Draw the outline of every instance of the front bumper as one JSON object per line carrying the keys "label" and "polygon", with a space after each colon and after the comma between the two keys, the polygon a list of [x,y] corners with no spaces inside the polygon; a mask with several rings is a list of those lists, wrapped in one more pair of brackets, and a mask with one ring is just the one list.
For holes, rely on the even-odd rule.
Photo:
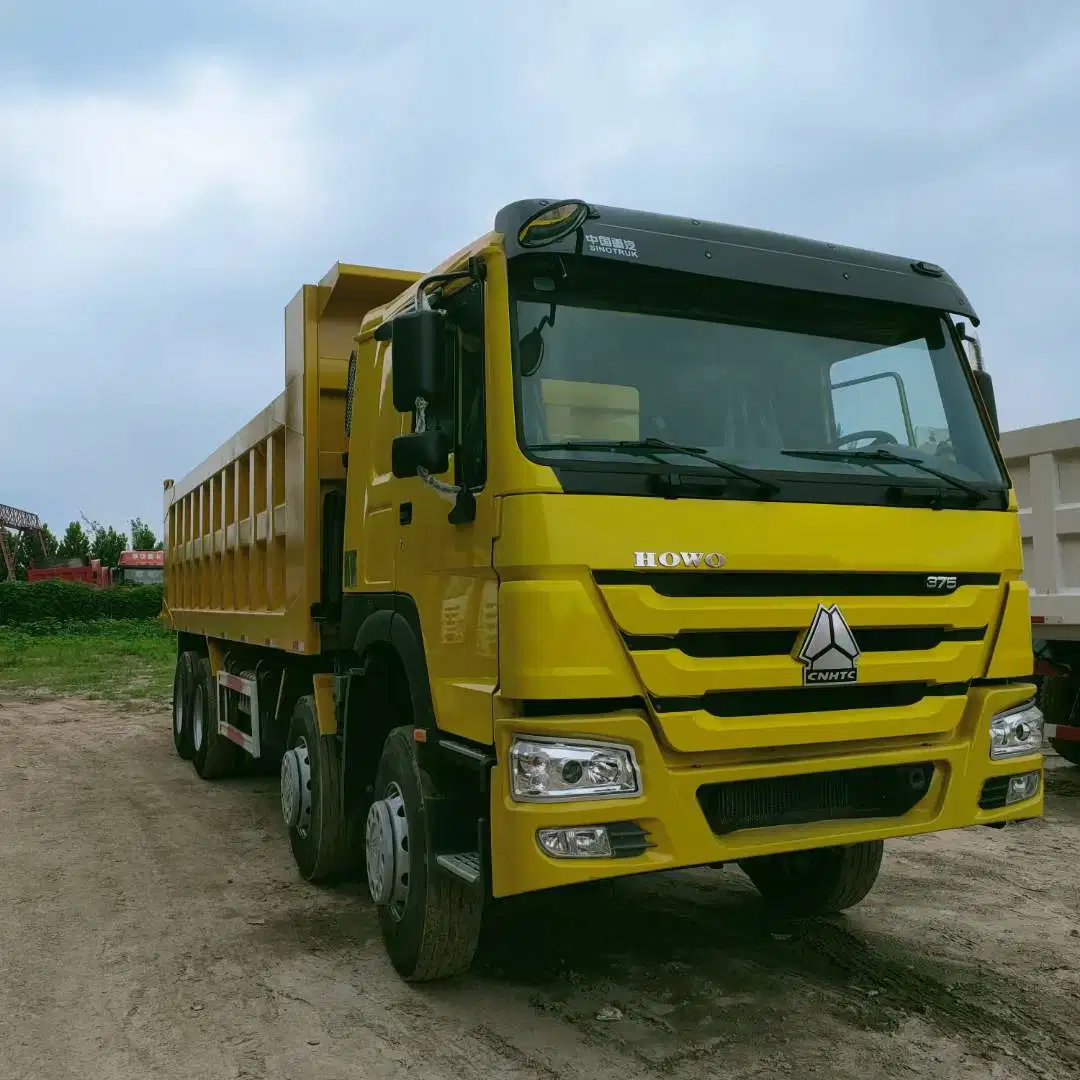
{"label": "front bumper", "polygon": [[[544,720],[511,718],[496,721],[496,765],[491,792],[492,892],[498,897],[626,875],[737,860],[753,856],[1039,817],[1043,811],[1043,784],[1034,797],[999,809],[980,810],[980,798],[987,779],[1043,770],[1041,753],[996,762],[989,758],[989,725],[991,716],[1031,698],[1035,688],[1025,683],[972,688],[957,730],[937,740],[887,739],[838,746],[698,755],[674,754],[660,747],[644,714],[632,711]],[[697,795],[704,785],[843,770],[933,762],[935,772],[925,794],[912,809],[900,816],[833,820],[742,829],[722,835],[713,833]],[[643,794],[632,798],[552,804],[514,802],[509,795],[507,763],[514,734],[604,739],[632,745],[643,777]],[[537,840],[538,829],[595,825],[631,821],[647,831],[650,847],[643,854],[622,858],[559,859],[542,852]],[[883,709],[882,727],[887,731],[888,719]]]}

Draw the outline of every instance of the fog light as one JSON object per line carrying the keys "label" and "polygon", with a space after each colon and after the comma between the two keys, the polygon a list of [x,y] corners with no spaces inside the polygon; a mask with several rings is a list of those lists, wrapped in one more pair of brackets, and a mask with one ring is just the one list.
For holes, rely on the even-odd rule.
{"label": "fog light", "polygon": [[553,739],[515,737],[510,750],[511,792],[516,801],[562,801],[633,796],[641,792],[640,775],[632,748],[618,744],[565,742]]}
{"label": "fog light", "polygon": [[992,717],[990,728],[991,739],[989,756],[993,759],[1001,759],[1037,753],[1042,749],[1044,717],[1036,704],[1032,701]]}
{"label": "fog light", "polygon": [[1040,772],[1030,772],[1010,777],[1006,794],[1006,806],[1029,799],[1037,795],[1040,787]]}
{"label": "fog light", "polygon": [[548,854],[557,858],[585,858],[612,857],[612,851],[609,835],[605,826],[540,829],[537,834],[540,846]]}

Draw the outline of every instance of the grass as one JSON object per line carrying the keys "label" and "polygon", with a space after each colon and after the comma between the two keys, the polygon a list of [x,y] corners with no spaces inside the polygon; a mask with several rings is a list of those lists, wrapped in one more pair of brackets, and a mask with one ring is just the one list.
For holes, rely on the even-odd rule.
{"label": "grass", "polygon": [[79,694],[113,701],[130,700],[166,701],[170,698],[175,660],[175,635],[151,619],[114,620],[102,619],[85,622],[55,621],[0,628],[0,690],[16,690],[58,694]]}

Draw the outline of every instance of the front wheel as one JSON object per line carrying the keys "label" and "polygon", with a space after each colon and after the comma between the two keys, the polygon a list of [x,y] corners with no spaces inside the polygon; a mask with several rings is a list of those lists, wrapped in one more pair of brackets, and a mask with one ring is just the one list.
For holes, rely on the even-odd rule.
{"label": "front wheel", "polygon": [[1052,738],[1049,741],[1050,745],[1059,756],[1068,763],[1075,766],[1080,766],[1080,742],[1063,740]]}
{"label": "front wheel", "polygon": [[430,844],[431,782],[417,762],[411,728],[394,728],[385,742],[377,772],[374,798],[365,823],[365,857],[369,890],[378,910],[384,943],[395,969],[406,981],[419,982],[443,979],[466,972],[471,966],[479,938],[484,897],[471,886],[437,869]]}
{"label": "front wheel", "polygon": [[877,879],[882,862],[884,843],[879,840],[847,845],[743,859],[739,864],[769,905],[791,915],[818,915],[838,912],[856,905],[869,893]]}

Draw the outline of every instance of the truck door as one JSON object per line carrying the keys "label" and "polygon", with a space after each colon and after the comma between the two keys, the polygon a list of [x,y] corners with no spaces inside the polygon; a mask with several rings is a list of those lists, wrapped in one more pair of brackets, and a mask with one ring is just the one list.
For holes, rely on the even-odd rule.
{"label": "truck door", "polygon": [[[451,405],[437,412],[428,411],[425,422],[451,433],[454,448],[449,469],[443,476],[395,480],[398,531],[395,566],[395,592],[409,596],[416,605],[437,721],[442,730],[481,742],[492,741],[492,698],[497,682],[497,583],[491,561],[496,515],[495,501],[486,489],[487,451],[483,283],[472,283],[447,302],[453,346]],[[475,515],[467,514],[456,524],[448,520],[459,498],[453,488],[465,485],[475,498]]]}

